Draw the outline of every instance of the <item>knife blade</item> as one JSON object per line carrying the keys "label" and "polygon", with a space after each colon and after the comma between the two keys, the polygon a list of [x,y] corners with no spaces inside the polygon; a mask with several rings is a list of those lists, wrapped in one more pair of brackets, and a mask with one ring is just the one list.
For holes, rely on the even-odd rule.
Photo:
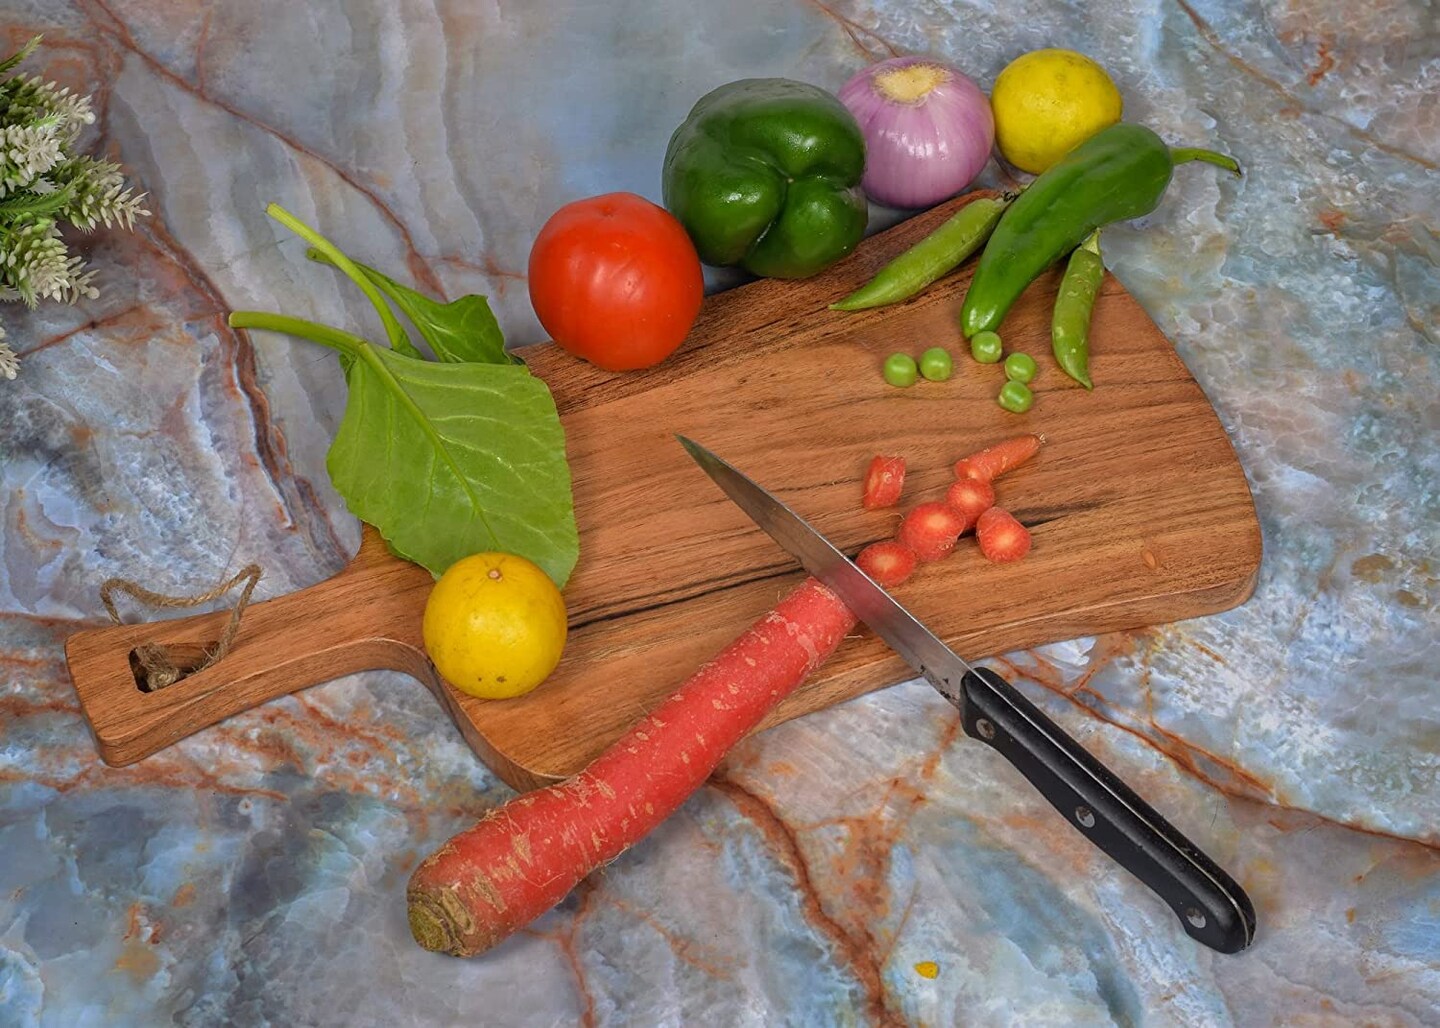
{"label": "knife blade", "polygon": [[677,440],[722,491],[809,573],[833,591],[855,614],[960,711],[963,730],[1002,754],[1076,828],[1170,905],[1189,936],[1219,952],[1236,953],[1251,945],[1257,920],[1249,896],[1225,871],[998,674],[987,668],[973,668],[793,510],[722,458],[682,435]]}

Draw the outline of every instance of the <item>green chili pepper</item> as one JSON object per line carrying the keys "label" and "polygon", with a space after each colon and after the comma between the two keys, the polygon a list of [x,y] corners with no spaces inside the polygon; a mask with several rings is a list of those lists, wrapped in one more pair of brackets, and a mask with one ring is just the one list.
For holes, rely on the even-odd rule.
{"label": "green chili pepper", "polygon": [[960,325],[967,339],[984,330],[995,331],[1016,299],[1036,277],[1103,225],[1144,216],[1156,208],[1171,178],[1174,166],[1193,160],[1207,161],[1239,174],[1239,166],[1232,158],[1209,150],[1186,148],[1169,149],[1156,133],[1140,125],[1120,123],[1101,130],[1035,179],[1005,211],[979,260],[960,315]]}
{"label": "green chili pepper", "polygon": [[832,310],[857,311],[891,304],[913,296],[963,262],[984,244],[991,234],[1010,201],[1009,197],[978,199],[970,202],[923,239],[887,264],[866,284],[839,302],[829,305]]}
{"label": "green chili pepper", "polygon": [[1057,363],[1066,374],[1089,389],[1093,388],[1088,368],[1088,337],[1093,307],[1105,272],[1096,231],[1072,253],[1055,301],[1052,317],[1052,351]]}

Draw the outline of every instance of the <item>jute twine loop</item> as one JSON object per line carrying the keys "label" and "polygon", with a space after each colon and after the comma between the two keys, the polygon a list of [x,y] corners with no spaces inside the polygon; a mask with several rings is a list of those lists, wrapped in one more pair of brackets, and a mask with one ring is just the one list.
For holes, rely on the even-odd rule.
{"label": "jute twine loop", "polygon": [[207,652],[199,665],[183,668],[177,666],[166,647],[155,643],[145,643],[136,648],[135,656],[145,672],[144,691],[155,691],[173,684],[188,674],[199,672],[215,664],[226,656],[236,636],[243,613],[262,574],[259,564],[251,563],[226,582],[204,593],[192,596],[176,597],[155,592],[137,583],[118,577],[109,578],[100,586],[100,599],[115,625],[123,624],[114,602],[114,593],[120,591],[151,607],[177,609],[198,606],[224,596],[242,581],[246,581],[217,645]]}

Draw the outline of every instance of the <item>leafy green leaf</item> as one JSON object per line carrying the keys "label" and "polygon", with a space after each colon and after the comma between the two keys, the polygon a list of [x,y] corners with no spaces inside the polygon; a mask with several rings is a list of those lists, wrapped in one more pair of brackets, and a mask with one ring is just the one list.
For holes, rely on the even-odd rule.
{"label": "leafy green leaf", "polygon": [[362,264],[360,268],[409,318],[442,363],[486,363],[505,364],[518,363],[505,351],[503,334],[485,296],[468,294],[446,304],[439,303],[422,294],[397,283],[381,273]]}
{"label": "leafy green leaf", "polygon": [[[373,268],[356,262],[356,266],[407,316],[440,361],[452,363],[518,363],[505,349],[503,333],[484,296],[469,294],[443,304],[396,282]],[[328,255],[312,247],[307,254],[312,260],[330,263]]]}
{"label": "leafy green leaf", "polygon": [[[349,392],[346,410],[326,460],[332,481],[354,515],[377,528],[395,553],[440,575],[456,561],[482,550],[497,550],[530,558],[562,588],[578,558],[578,539],[563,430],[548,386],[504,352],[501,332],[483,297],[471,296],[443,305],[353,262],[321,236],[272,203],[267,211],[314,246],[310,256],[337,267],[360,286],[381,314],[393,347],[384,349],[342,330],[281,314],[250,311],[231,312],[230,326],[283,332],[320,343],[340,353]],[[427,362],[412,345],[385,298],[393,300],[423,334],[442,362]]]}
{"label": "leafy green leaf", "polygon": [[422,565],[438,575],[460,558],[485,550],[498,550],[530,558],[563,587],[579,555],[563,430],[549,389],[523,366],[478,363],[436,364],[361,342],[349,374],[349,400],[326,463],[333,482],[353,513],[378,529],[398,555]]}

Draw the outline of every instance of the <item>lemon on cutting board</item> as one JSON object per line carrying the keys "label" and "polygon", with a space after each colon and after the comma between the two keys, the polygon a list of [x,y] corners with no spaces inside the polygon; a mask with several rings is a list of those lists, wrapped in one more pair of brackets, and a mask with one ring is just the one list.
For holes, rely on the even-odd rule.
{"label": "lemon on cutting board", "polygon": [[541,568],[523,557],[497,552],[482,552],[461,559],[444,572],[431,591],[423,614],[422,635],[426,652],[442,676],[459,690],[480,698],[501,699],[524,695],[545,680],[558,664],[567,636],[566,608],[559,589]]}
{"label": "lemon on cutting board", "polygon": [[1121,120],[1123,101],[1111,77],[1099,64],[1082,54],[1062,49],[1041,49],[1021,55],[1004,68],[995,81],[991,96],[996,142],[1001,153],[1015,168],[1038,175],[1097,132]]}

